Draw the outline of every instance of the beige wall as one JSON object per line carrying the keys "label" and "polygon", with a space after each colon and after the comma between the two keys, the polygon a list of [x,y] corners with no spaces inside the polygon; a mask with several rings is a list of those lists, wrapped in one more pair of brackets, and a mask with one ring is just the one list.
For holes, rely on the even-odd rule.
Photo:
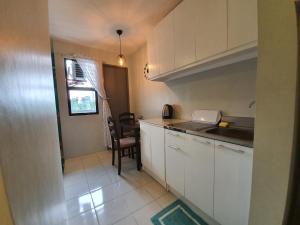
{"label": "beige wall", "polygon": [[162,108],[165,103],[176,104],[176,117],[181,118],[190,119],[192,111],[196,109],[221,109],[226,115],[241,116],[246,116],[255,117],[255,106],[249,110],[248,103],[255,99],[256,65],[256,60],[246,61],[194,75],[165,83],[149,81],[144,78],[143,73],[144,66],[147,61],[147,50],[145,45],[130,57],[129,62],[130,92],[130,100],[131,110],[139,115],[143,115],[145,118],[154,117],[160,117]]}
{"label": "beige wall", "polygon": [[292,149],[293,144],[295,109],[296,86],[297,70],[297,59],[296,18],[293,0],[264,0],[258,1],[259,37],[259,53],[257,83],[257,105],[255,131],[255,146],[253,176],[253,184],[251,214],[250,225],[278,225],[282,224],[284,217],[285,205],[287,196]]}
{"label": "beige wall", "polygon": [[13,223],[10,211],[9,204],[6,194],[6,189],[5,191],[4,183],[2,175],[1,168],[0,169],[0,212],[1,224],[4,225],[13,225]]}
{"label": "beige wall", "polygon": [[51,67],[50,44],[48,28],[48,0],[10,0],[8,1],[0,1],[0,41],[1,45],[0,52],[0,141],[1,145],[0,152],[0,163],[12,215],[16,225],[63,225],[65,220],[64,194],[60,158],[57,128],[52,71]]}
{"label": "beige wall", "polygon": [[117,53],[104,52],[100,50],[58,40],[53,40],[53,48],[55,55],[56,72],[59,100],[62,134],[63,145],[65,157],[68,158],[91,153],[105,149],[103,128],[102,109],[102,102],[99,98],[99,115],[69,116],[68,107],[64,63],[64,57],[71,55],[78,55],[96,60],[100,66],[101,73],[102,71],[102,63],[113,64],[117,63]]}

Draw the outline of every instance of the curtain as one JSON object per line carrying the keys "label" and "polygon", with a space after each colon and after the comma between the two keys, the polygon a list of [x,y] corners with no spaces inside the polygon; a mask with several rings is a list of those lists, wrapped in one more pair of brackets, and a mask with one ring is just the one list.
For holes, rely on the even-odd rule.
{"label": "curtain", "polygon": [[89,59],[76,58],[77,63],[78,63],[82,70],[85,77],[92,85],[102,100],[103,104],[102,109],[103,113],[104,135],[104,142],[107,147],[111,147],[111,138],[107,120],[108,117],[111,116],[111,112],[105,90],[104,85],[104,78],[103,73],[100,72],[98,64],[94,61]]}

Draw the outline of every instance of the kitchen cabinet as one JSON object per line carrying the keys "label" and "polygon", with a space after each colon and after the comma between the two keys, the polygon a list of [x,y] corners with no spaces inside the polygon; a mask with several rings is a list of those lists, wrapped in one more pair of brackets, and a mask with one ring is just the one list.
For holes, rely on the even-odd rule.
{"label": "kitchen cabinet", "polygon": [[184,196],[185,180],[185,171],[184,150],[186,135],[182,133],[166,130],[165,135],[165,139],[166,161],[166,180],[167,184],[181,195]]}
{"label": "kitchen cabinet", "polygon": [[257,41],[258,35],[257,11],[257,0],[228,0],[228,45],[229,49],[242,46],[252,42]]}
{"label": "kitchen cabinet", "polygon": [[157,46],[158,56],[159,72],[160,74],[164,73],[169,72],[174,69],[174,42],[173,19],[174,15],[172,11],[170,14],[169,14],[158,24],[156,34],[157,32],[158,38]]}
{"label": "kitchen cabinet", "polygon": [[197,0],[185,0],[179,5],[175,8],[174,13],[174,45],[175,53],[174,51],[175,57],[175,69],[180,67],[191,63],[196,60],[195,47],[195,31],[198,30],[197,24],[195,18],[197,14]]}
{"label": "kitchen cabinet", "polygon": [[143,168],[147,170],[151,170],[152,159],[151,146],[151,125],[144,123],[140,123],[140,129],[141,147],[141,159]]}
{"label": "kitchen cabinet", "polygon": [[187,135],[187,143],[185,150],[185,197],[203,211],[210,216],[213,217],[213,196],[214,174],[214,140],[209,139],[195,136],[191,135]]}
{"label": "kitchen cabinet", "polygon": [[215,167],[214,190],[214,217],[221,225],[248,225],[250,202],[252,175],[252,171],[253,149],[218,141],[215,141]]}
{"label": "kitchen cabinet", "polygon": [[141,122],[140,121],[141,144],[141,155],[143,168],[153,176],[159,182],[164,185],[165,181],[165,160],[164,137],[164,131],[163,127],[160,127]]}
{"label": "kitchen cabinet", "polygon": [[257,57],[257,0],[212,0],[208,1],[204,0],[184,0],[155,27],[148,39],[148,55],[149,69],[150,75],[148,79],[158,81],[165,81],[174,79],[209,70],[215,68],[250,59]]}
{"label": "kitchen cabinet", "polygon": [[147,43],[147,54],[148,60],[149,74],[149,78],[159,75],[160,71],[159,72],[159,67],[158,48],[158,36],[156,30],[156,28],[150,35],[148,38]]}
{"label": "kitchen cabinet", "polygon": [[203,0],[193,0],[196,2],[193,7],[197,9],[197,13],[193,20],[195,20],[197,25],[192,28],[196,30],[196,56],[197,60],[201,60],[219,53],[226,51],[227,47],[227,0],[209,0],[211,1]]}

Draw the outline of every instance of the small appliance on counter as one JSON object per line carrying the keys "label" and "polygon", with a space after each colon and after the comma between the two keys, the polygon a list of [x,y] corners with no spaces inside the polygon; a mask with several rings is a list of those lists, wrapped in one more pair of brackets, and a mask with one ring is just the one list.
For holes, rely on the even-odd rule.
{"label": "small appliance on counter", "polygon": [[171,119],[173,118],[174,110],[172,106],[168,104],[165,104],[162,111],[162,119]]}

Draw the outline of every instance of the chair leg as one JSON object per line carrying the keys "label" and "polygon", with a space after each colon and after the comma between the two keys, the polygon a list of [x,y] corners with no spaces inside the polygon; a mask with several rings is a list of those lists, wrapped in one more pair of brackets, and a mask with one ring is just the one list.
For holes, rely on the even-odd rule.
{"label": "chair leg", "polygon": [[119,147],[118,152],[118,175],[122,174],[121,173],[121,151],[124,149],[121,150]]}

